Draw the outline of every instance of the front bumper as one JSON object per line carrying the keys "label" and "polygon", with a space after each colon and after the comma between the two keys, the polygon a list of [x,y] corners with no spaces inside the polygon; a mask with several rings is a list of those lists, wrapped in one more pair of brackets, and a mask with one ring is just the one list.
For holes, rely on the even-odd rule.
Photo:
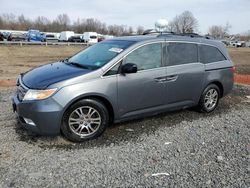
{"label": "front bumper", "polygon": [[[12,98],[13,111],[16,113],[21,124],[24,128],[31,130],[31,131],[41,135],[57,135],[60,133],[60,129],[63,112],[63,108],[51,97],[47,99],[43,100],[31,101],[20,101],[16,93]],[[33,121],[35,125],[33,125],[26,123],[25,118]]]}

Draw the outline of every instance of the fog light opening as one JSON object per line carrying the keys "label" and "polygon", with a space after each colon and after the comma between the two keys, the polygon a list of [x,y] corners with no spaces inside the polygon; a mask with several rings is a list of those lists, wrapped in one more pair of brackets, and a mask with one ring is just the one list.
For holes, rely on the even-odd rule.
{"label": "fog light opening", "polygon": [[30,119],[26,118],[23,118],[26,124],[33,125],[31,126],[36,126],[34,122]]}

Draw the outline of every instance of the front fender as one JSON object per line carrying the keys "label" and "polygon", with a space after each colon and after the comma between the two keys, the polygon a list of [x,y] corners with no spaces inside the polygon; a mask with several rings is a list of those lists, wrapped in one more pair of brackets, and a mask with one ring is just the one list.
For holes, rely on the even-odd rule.
{"label": "front fender", "polygon": [[83,98],[92,97],[98,97],[103,98],[109,102],[112,106],[114,113],[114,117],[116,120],[118,111],[117,104],[117,86],[116,81],[106,79],[105,81],[101,79],[95,79],[97,80],[92,80],[88,82],[71,85],[61,88],[53,97],[54,100],[58,102],[62,107],[63,105],[63,110],[61,115],[62,117],[64,113],[68,108],[68,107],[77,101]]}

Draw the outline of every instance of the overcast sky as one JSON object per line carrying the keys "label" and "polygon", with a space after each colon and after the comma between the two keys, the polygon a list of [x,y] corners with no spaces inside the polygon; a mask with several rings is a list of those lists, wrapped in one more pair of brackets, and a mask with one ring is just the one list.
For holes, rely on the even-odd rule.
{"label": "overcast sky", "polygon": [[72,21],[78,18],[96,18],[108,24],[115,24],[133,26],[135,29],[138,25],[142,25],[145,28],[153,28],[156,20],[160,18],[165,18],[169,20],[173,19],[176,15],[181,13],[186,10],[191,11],[198,20],[199,24],[199,30],[202,34],[207,33],[208,29],[211,25],[225,25],[228,21],[232,27],[229,33],[243,33],[250,30],[250,0],[0,0],[0,14],[5,13],[12,13],[16,15],[23,14],[32,19],[38,16],[45,16],[51,19],[55,18],[58,14],[67,13]]}

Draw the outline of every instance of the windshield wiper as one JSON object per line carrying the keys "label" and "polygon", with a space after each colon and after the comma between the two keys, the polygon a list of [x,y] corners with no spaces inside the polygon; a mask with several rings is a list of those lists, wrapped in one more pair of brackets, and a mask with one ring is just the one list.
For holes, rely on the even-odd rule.
{"label": "windshield wiper", "polygon": [[77,63],[73,62],[68,62],[67,64],[73,65],[81,68],[88,69],[90,68],[88,66]]}

